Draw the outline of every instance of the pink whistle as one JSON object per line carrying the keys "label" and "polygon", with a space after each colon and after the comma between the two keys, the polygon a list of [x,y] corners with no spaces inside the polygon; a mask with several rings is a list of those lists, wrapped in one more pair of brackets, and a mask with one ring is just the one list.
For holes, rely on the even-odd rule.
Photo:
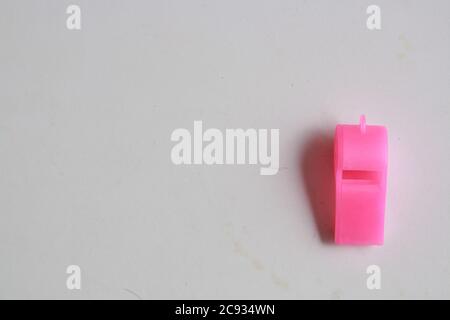
{"label": "pink whistle", "polygon": [[384,126],[372,125],[366,125],[365,116],[361,115],[359,125],[337,125],[335,131],[334,154],[334,162],[336,191],[335,222],[335,240],[336,244],[360,245],[382,245],[384,240],[384,216],[386,192],[387,160],[387,130]]}

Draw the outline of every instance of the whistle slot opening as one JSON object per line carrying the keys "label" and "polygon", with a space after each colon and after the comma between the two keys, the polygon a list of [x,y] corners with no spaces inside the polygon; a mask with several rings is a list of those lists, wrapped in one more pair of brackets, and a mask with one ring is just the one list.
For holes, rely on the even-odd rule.
{"label": "whistle slot opening", "polygon": [[343,170],[342,175],[342,179],[347,180],[359,180],[370,181],[374,181],[378,180],[378,173],[375,171],[355,170]]}

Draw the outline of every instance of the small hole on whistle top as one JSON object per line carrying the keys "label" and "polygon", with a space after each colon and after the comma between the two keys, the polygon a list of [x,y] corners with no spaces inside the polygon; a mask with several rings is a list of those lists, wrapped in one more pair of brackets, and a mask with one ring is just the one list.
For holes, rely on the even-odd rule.
{"label": "small hole on whistle top", "polygon": [[347,180],[357,180],[374,181],[378,180],[378,173],[375,171],[354,170],[344,170],[342,173],[342,179]]}

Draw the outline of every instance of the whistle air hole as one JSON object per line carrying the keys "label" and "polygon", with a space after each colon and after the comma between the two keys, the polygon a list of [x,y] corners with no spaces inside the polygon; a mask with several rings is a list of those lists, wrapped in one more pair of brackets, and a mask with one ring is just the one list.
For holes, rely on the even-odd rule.
{"label": "whistle air hole", "polygon": [[344,170],[342,173],[342,179],[345,180],[350,180],[369,181],[377,181],[378,179],[378,172],[376,171],[355,170],[354,170]]}

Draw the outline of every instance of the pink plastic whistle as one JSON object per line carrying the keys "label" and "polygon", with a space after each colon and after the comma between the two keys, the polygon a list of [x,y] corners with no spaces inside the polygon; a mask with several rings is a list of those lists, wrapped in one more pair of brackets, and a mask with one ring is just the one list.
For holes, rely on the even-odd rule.
{"label": "pink plastic whistle", "polygon": [[387,130],[384,126],[372,125],[366,125],[365,116],[361,115],[359,125],[344,125],[338,124],[335,131],[334,158],[336,196],[335,215],[335,240],[336,244],[357,245],[382,245],[384,241],[384,218],[386,191],[387,163],[388,158],[387,147]]}

